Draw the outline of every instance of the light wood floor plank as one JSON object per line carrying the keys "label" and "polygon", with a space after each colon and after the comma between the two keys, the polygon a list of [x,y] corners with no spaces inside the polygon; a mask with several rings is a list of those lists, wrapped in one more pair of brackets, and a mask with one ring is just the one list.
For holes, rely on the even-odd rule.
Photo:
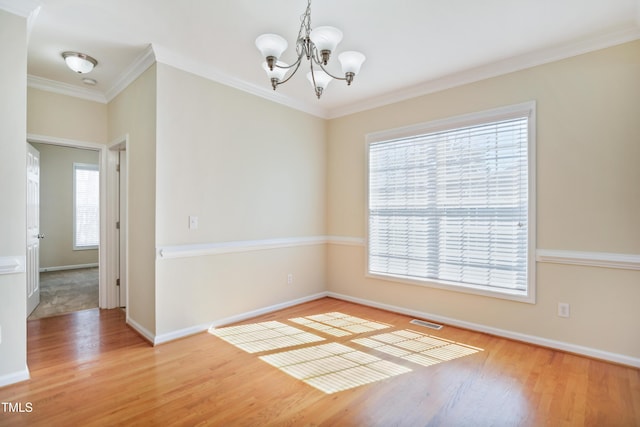
{"label": "light wood floor plank", "polygon": [[[258,359],[262,355],[291,350],[287,348],[260,353],[250,354],[209,333],[202,333],[155,347],[151,346],[124,324],[124,314],[119,310],[91,310],[28,322],[28,362],[32,379],[0,389],[0,401],[32,405],[32,412],[14,413],[0,410],[0,426],[205,425],[221,426],[308,425],[347,426],[409,426],[422,425],[445,426],[640,426],[640,370],[613,364],[448,326],[439,331],[408,324],[410,317],[329,298],[325,298],[242,322],[246,324],[275,320],[326,338],[323,342],[306,344],[298,348],[338,342],[395,364],[411,368],[412,372],[328,395]],[[352,343],[351,339],[406,329],[483,349],[476,353],[430,366],[423,366]],[[288,319],[329,312],[339,312],[392,325],[391,329],[338,338],[292,323]]]}

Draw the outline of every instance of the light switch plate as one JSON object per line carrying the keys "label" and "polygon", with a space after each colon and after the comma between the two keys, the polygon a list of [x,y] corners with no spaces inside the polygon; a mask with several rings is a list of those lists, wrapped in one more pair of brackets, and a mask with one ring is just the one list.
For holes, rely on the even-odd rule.
{"label": "light switch plate", "polygon": [[558,303],[558,315],[559,317],[568,318],[570,317],[570,305],[567,303]]}

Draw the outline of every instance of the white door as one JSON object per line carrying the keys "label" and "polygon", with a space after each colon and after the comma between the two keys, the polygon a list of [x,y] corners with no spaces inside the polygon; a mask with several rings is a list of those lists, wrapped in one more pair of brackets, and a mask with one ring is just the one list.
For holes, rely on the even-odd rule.
{"label": "white door", "polygon": [[39,158],[39,152],[31,144],[27,144],[27,232],[26,241],[27,245],[26,268],[27,290],[27,309],[26,316],[29,316],[40,302],[39,275],[39,240],[44,237],[39,230],[39,181],[40,177]]}
{"label": "white door", "polygon": [[126,259],[127,261],[126,232],[127,229],[126,224],[126,206],[127,194],[126,190],[127,176],[126,151],[123,150],[118,152],[119,158],[119,222],[119,267],[118,272],[119,282],[119,307],[126,307],[127,303],[127,288]]}

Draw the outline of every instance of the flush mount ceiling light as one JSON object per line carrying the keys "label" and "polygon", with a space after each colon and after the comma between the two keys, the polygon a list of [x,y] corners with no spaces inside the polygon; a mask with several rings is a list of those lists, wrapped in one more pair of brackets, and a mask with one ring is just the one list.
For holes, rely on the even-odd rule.
{"label": "flush mount ceiling light", "polygon": [[311,0],[309,0],[305,13],[301,17],[301,23],[296,44],[297,61],[291,65],[277,60],[288,47],[287,41],[281,36],[274,34],[263,34],[256,39],[256,45],[266,60],[263,66],[272,84],[274,90],[280,85],[285,83],[296,73],[305,57],[309,62],[310,70],[306,75],[314,88],[316,95],[319,99],[327,85],[333,79],[346,81],[350,85],[366,58],[361,52],[349,51],[341,53],[338,57],[345,77],[339,77],[332,74],[325,68],[330,58],[331,54],[342,39],[342,32],[337,28],[326,26],[311,28]]}
{"label": "flush mount ceiling light", "polygon": [[77,73],[83,74],[88,73],[97,65],[98,61],[88,55],[81,53],[68,51],[62,53],[62,57],[64,58],[65,62],[70,69]]}

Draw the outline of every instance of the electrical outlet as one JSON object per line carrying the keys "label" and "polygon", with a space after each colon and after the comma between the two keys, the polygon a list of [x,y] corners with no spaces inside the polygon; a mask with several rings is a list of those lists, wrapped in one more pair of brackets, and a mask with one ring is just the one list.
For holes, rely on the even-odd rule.
{"label": "electrical outlet", "polygon": [[289,273],[287,277],[287,283],[288,285],[292,285],[293,283],[294,277],[293,279],[293,274]]}
{"label": "electrical outlet", "polygon": [[196,216],[189,216],[189,229],[197,229],[198,227],[198,217]]}
{"label": "electrical outlet", "polygon": [[558,303],[558,315],[559,317],[568,318],[570,317],[570,305],[567,303]]}

